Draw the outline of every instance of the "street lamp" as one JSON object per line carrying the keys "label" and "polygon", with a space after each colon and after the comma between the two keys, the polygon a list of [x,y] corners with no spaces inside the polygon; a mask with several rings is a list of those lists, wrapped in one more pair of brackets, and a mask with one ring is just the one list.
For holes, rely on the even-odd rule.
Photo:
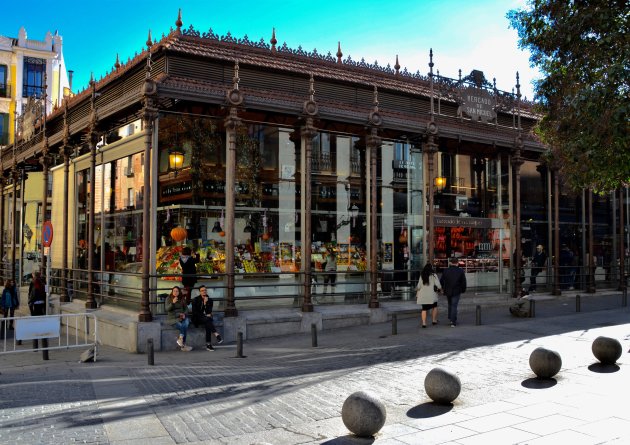
{"label": "street lamp", "polygon": [[437,176],[434,181],[435,185],[440,191],[445,187],[446,183],[446,178],[441,176]]}
{"label": "street lamp", "polygon": [[184,154],[183,150],[175,147],[174,147],[169,150],[169,170],[174,172],[174,175],[177,176],[178,172],[182,169],[184,161]]}

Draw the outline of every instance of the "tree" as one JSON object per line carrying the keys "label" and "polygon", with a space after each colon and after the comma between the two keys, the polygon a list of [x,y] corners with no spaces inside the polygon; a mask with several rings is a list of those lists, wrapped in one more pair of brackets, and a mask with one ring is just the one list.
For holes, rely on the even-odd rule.
{"label": "tree", "polygon": [[530,63],[540,69],[543,77],[535,83],[535,91],[543,116],[537,128],[539,136],[550,148],[567,183],[574,188],[590,187],[599,192],[605,192],[630,183],[630,143],[629,139],[630,79],[630,11],[625,0],[529,0],[529,10],[511,10],[507,15],[511,25],[519,34],[519,46],[531,52]]}

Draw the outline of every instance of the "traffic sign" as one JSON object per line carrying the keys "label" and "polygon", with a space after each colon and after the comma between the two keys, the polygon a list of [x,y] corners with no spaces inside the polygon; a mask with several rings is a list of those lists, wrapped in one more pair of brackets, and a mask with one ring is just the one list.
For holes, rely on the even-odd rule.
{"label": "traffic sign", "polygon": [[53,237],[53,227],[51,222],[49,221],[45,221],[42,228],[42,242],[44,247],[50,247],[52,243]]}

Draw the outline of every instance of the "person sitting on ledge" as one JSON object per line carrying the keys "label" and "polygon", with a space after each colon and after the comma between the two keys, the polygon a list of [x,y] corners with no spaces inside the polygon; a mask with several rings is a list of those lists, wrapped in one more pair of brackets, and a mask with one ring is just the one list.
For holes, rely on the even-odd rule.
{"label": "person sitting on ledge", "polygon": [[199,289],[200,295],[196,296],[192,301],[192,321],[196,328],[202,325],[205,327],[206,350],[210,351],[214,351],[214,349],[211,342],[213,333],[216,338],[218,344],[222,344],[223,340],[220,334],[216,330],[213,320],[213,300],[208,295],[206,286],[201,285]]}

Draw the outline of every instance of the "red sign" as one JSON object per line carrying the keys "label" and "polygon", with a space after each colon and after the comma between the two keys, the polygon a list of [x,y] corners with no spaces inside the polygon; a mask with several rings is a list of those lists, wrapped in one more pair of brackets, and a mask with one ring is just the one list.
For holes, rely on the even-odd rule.
{"label": "red sign", "polygon": [[46,220],[43,224],[42,231],[42,242],[44,247],[50,247],[52,243],[53,237],[53,227],[51,222]]}

